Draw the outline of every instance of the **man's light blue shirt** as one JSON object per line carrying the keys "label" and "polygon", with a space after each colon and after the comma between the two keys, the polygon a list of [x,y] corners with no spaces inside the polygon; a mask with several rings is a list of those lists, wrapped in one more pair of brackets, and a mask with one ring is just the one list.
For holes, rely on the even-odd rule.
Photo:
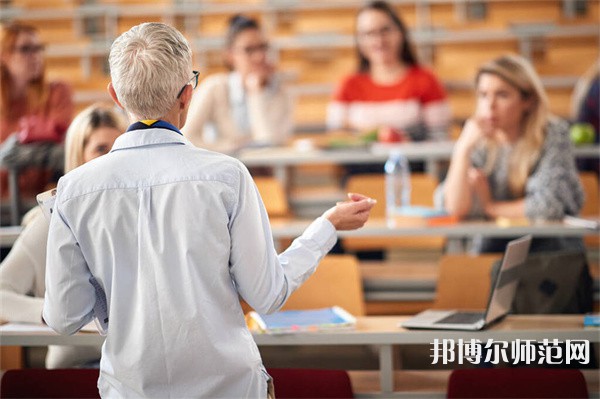
{"label": "man's light blue shirt", "polygon": [[99,387],[102,397],[267,397],[266,376],[258,350],[246,326],[238,296],[259,312],[266,313],[278,310],[291,293],[314,272],[319,261],[336,242],[335,229],[327,219],[319,218],[279,257],[274,248],[268,217],[258,192],[246,168],[236,159],[195,147],[179,134],[168,129],[153,128],[127,132],[118,138],[111,152],[72,171],[61,179],[49,231],[44,319],[54,330],[70,335],[92,320],[96,294],[89,280],[94,276],[106,293],[109,315],[109,329],[102,353]]}

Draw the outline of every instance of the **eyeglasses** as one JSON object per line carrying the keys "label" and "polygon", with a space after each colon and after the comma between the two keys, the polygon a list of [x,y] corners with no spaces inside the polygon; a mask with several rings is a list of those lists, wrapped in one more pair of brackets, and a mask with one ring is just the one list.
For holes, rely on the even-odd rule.
{"label": "eyeglasses", "polygon": [[176,98],[178,99],[182,94],[184,90],[187,85],[191,85],[193,90],[194,89],[197,87],[198,83],[199,75],[199,71],[195,71],[195,70],[191,72],[193,72],[193,76],[181,89],[178,94]]}
{"label": "eyeglasses", "polygon": [[16,46],[12,49],[16,52],[18,52],[25,55],[36,54],[44,51],[45,49],[45,45],[41,44],[34,45],[32,44],[27,44],[29,45]]}
{"label": "eyeglasses", "polygon": [[363,40],[372,40],[378,37],[388,37],[392,34],[398,32],[399,30],[396,26],[387,25],[389,26],[384,26],[380,28],[366,31],[358,32],[359,38]]}
{"label": "eyeglasses", "polygon": [[256,53],[263,52],[267,52],[269,49],[269,44],[265,42],[256,45],[243,47],[238,47],[234,50],[241,52],[242,52],[247,56],[251,56]]}

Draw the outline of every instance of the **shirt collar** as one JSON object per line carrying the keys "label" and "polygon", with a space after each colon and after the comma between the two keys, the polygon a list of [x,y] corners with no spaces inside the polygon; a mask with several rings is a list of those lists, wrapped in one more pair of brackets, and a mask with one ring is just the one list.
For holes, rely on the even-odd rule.
{"label": "shirt collar", "polygon": [[174,131],[163,128],[148,128],[140,130],[134,130],[128,131],[120,135],[115,142],[110,152],[126,149],[146,146],[157,145],[171,144],[192,145],[186,138]]}

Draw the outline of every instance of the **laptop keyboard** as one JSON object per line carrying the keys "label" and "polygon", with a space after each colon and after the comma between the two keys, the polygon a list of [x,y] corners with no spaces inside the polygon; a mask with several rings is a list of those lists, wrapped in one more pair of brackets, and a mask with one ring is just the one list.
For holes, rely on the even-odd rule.
{"label": "laptop keyboard", "polygon": [[484,318],[484,313],[478,313],[457,312],[435,322],[434,324],[472,324],[478,322]]}

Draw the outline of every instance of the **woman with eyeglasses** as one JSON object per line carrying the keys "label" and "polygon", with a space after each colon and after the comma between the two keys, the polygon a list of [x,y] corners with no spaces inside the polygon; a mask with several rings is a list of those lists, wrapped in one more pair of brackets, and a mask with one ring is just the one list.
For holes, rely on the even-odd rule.
{"label": "woman with eyeglasses", "polygon": [[185,124],[182,129],[183,134],[197,146],[221,152],[230,153],[245,145],[271,145],[285,142],[292,130],[292,103],[268,57],[269,45],[256,20],[237,14],[230,21],[226,41],[225,60],[230,72],[216,74],[208,77],[203,81],[193,97]]}
{"label": "woman with eyeglasses", "polygon": [[409,39],[409,33],[404,23],[388,3],[382,1],[372,1],[359,10],[356,20],[356,38],[358,61],[358,72],[343,79],[328,107],[327,116],[327,127],[332,130],[347,129],[363,132],[377,130],[381,136],[389,136],[391,132],[406,140],[415,141],[446,137],[450,118],[450,110],[444,88],[433,73],[420,65],[413,47]]}
{"label": "woman with eyeglasses", "polygon": [[[46,258],[46,244],[48,236],[49,224],[40,207],[34,207],[23,219],[23,230],[7,256],[0,265],[0,320],[13,322],[42,323],[42,312],[45,290]],[[83,164],[109,152],[115,140],[128,127],[124,118],[112,105],[96,104],[85,109],[74,119],[67,132],[65,143],[65,171],[68,172]],[[46,359],[46,368],[63,368],[76,366],[100,359],[100,346],[50,346]]]}
{"label": "woman with eyeglasses", "polygon": [[[57,170],[62,170],[63,151],[61,146],[52,146],[63,141],[65,133],[73,116],[74,108],[71,89],[66,83],[55,81],[47,81],[44,60],[44,46],[36,28],[20,24],[2,26],[0,42],[0,146],[0,154],[6,167],[10,157],[12,162],[20,162],[27,165],[45,166]],[[49,176],[36,170],[23,171],[20,176],[21,190],[23,194],[34,194],[42,190]],[[25,153],[19,151],[20,145],[33,143]],[[6,193],[6,181],[4,177],[0,191]]]}

